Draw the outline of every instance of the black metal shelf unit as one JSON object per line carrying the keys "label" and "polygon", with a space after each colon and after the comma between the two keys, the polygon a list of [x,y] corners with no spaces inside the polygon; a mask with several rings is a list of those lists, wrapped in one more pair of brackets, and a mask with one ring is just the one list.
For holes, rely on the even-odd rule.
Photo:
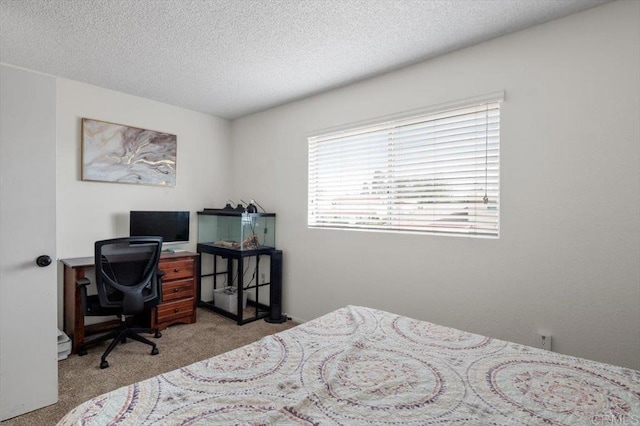
{"label": "black metal shelf unit", "polygon": [[[282,271],[282,251],[271,247],[263,247],[252,250],[239,250],[217,246],[212,243],[198,243],[197,250],[201,257],[206,254],[214,256],[213,261],[213,273],[203,273],[202,269],[205,262],[200,261],[200,276],[197,289],[197,306],[204,307],[236,321],[239,326],[250,322],[269,317],[271,306],[274,302],[280,305],[281,301],[272,300],[273,291],[269,291],[269,306],[260,302],[260,289],[265,287],[281,289],[281,273],[271,273],[275,270]],[[218,289],[218,277],[226,275],[226,283],[233,283],[234,272],[237,277],[237,304],[236,313],[230,312],[215,305],[213,300],[209,301],[203,301],[201,283],[203,277],[213,277],[213,290]],[[244,286],[244,264],[245,258],[256,257],[255,284]],[[268,282],[260,283],[260,259],[264,256],[269,256],[270,278]],[[253,311],[253,315],[245,318],[245,310],[243,304],[244,292],[255,288],[255,301],[248,300],[246,311],[249,312]],[[218,256],[226,260],[226,270],[218,271]]]}

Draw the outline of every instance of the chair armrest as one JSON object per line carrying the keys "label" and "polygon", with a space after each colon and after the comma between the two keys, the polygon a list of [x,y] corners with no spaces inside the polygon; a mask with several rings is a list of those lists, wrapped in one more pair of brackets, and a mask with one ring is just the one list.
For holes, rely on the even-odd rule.
{"label": "chair armrest", "polygon": [[90,283],[90,280],[87,278],[80,278],[76,280],[76,285],[80,288],[81,296],[81,304],[82,310],[86,315],[87,311],[87,287]]}
{"label": "chair armrest", "polygon": [[162,292],[162,282],[164,275],[166,275],[167,274],[163,271],[159,269],[157,269],[158,285],[158,293],[159,301],[162,302],[163,295]]}

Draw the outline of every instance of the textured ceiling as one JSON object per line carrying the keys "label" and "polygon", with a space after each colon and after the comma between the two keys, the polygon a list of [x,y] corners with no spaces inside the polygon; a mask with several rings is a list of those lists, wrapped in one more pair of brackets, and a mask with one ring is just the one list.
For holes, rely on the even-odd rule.
{"label": "textured ceiling", "polygon": [[428,58],[602,4],[609,0],[195,0],[0,0],[0,62],[30,69],[156,100],[182,107],[232,119],[418,62]]}

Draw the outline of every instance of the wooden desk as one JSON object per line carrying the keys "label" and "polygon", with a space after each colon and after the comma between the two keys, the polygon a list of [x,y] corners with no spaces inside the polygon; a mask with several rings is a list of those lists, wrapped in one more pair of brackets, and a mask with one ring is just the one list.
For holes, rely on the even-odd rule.
{"label": "wooden desk", "polygon": [[[195,297],[197,287],[199,255],[191,252],[179,252],[175,253],[162,253],[159,264],[159,269],[165,272],[162,282],[162,302],[150,312],[144,320],[151,328],[163,329],[175,323],[192,323],[196,322]],[[86,336],[110,329],[120,325],[118,320],[84,326],[84,314],[81,303],[81,295],[80,288],[76,283],[78,279],[85,278],[86,270],[94,268],[94,257],[79,257],[60,260],[64,266],[64,332],[73,339],[72,353],[76,353],[78,348],[84,344]]]}

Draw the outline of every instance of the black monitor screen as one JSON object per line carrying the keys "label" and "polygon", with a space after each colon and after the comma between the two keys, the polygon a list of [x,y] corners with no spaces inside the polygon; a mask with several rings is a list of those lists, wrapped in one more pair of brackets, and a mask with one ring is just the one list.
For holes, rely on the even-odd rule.
{"label": "black monitor screen", "polygon": [[189,234],[190,212],[186,211],[130,211],[130,236],[161,236],[164,242],[189,242]]}

